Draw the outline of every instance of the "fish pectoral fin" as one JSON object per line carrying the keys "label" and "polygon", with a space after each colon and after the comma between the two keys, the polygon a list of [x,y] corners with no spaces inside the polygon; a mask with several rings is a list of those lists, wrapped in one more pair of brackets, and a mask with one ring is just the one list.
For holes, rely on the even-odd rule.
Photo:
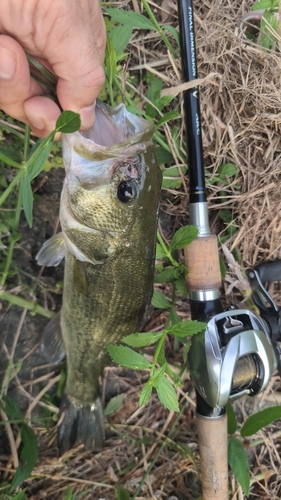
{"label": "fish pectoral fin", "polygon": [[61,310],[51,320],[44,329],[43,334],[43,340],[41,345],[43,354],[48,361],[53,364],[57,364],[64,359],[66,353],[61,331]]}
{"label": "fish pectoral fin", "polygon": [[[91,257],[87,257],[78,247],[76,241],[75,244],[69,236],[66,231],[64,237],[65,238],[66,246],[68,249],[76,259],[78,261],[83,262],[87,262],[93,265],[96,265],[103,264],[103,261],[98,261]],[[79,235],[81,241],[83,241],[83,233],[82,231]],[[73,236],[73,232],[70,232],[70,236]]]}
{"label": "fish pectoral fin", "polygon": [[36,257],[39,265],[54,266],[58,266],[62,260],[65,256],[65,240],[62,232],[56,234],[44,243],[42,247],[38,253]]}

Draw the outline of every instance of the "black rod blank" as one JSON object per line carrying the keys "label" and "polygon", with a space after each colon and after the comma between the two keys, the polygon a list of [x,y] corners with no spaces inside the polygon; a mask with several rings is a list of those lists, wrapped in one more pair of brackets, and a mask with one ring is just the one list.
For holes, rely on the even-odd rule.
{"label": "black rod blank", "polygon": [[[203,159],[202,135],[201,128],[199,92],[198,87],[194,87],[184,92],[184,104],[188,157],[190,185],[189,191],[190,195],[190,203],[206,202],[206,196]],[[184,81],[189,82],[197,78],[197,67],[193,9],[192,0],[178,0],[179,31],[180,35],[182,67],[182,72]]]}

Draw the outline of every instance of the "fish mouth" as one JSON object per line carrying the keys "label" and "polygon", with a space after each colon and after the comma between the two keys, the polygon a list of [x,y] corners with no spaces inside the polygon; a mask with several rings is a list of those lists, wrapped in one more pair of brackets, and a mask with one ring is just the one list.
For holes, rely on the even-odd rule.
{"label": "fish mouth", "polygon": [[151,141],[154,130],[154,125],[146,120],[127,111],[123,103],[113,108],[97,100],[96,111],[96,118],[94,126],[89,131],[76,132],[72,134],[62,134],[62,141],[66,170],[72,169],[71,158],[74,152],[82,158],[92,161],[101,162],[107,160],[119,159],[133,156],[146,150],[147,144]]}
{"label": "fish mouth", "polygon": [[[98,100],[97,99],[96,110],[96,117],[94,126],[88,131],[81,132],[82,136],[98,145],[108,149],[123,148],[128,142],[132,145],[141,140],[146,141],[152,136],[154,129],[154,125],[139,117],[128,112],[122,103],[115,107],[110,107]],[[145,139],[143,136],[145,133]]]}

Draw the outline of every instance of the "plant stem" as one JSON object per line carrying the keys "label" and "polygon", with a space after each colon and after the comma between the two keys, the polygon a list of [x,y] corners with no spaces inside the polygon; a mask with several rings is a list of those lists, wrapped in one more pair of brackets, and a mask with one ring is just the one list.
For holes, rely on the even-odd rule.
{"label": "plant stem", "polygon": [[[16,184],[18,178],[20,181],[19,190],[18,192],[16,209],[15,214],[15,218],[13,222],[13,230],[16,232],[18,229],[19,224],[22,205],[22,182],[23,174],[25,170],[24,165],[21,170],[13,180],[4,193],[0,201],[0,206],[5,193],[7,198],[7,191],[11,192],[11,186]],[[12,261],[14,248],[15,246],[15,241],[11,239],[4,271],[2,277],[1,281],[1,285],[4,286],[7,278]],[[27,162],[29,152],[30,140],[30,127],[27,125],[25,125],[24,149],[23,154],[23,165]]]}
{"label": "plant stem", "polygon": [[168,257],[169,255],[169,251],[159,231],[157,231],[157,238],[159,241],[161,245],[161,246]]}
{"label": "plant stem", "polygon": [[11,305],[15,305],[19,307],[27,309],[33,313],[31,314],[39,314],[47,318],[50,318],[55,314],[50,311],[46,311],[43,307],[34,302],[23,299],[23,298],[13,294],[7,292],[3,290],[0,290],[0,299],[4,300],[10,303]]}
{"label": "plant stem", "polygon": [[[1,281],[1,285],[4,286],[7,278],[12,261],[13,254],[14,248],[16,241],[12,239],[11,239],[9,247],[8,252],[7,258],[4,271],[2,277]],[[22,202],[22,182],[20,182],[16,208],[15,215],[15,219],[13,223],[13,230],[16,232],[18,228],[21,210]]]}
{"label": "plant stem", "polygon": [[10,126],[2,120],[0,120],[1,128],[2,129],[14,134],[15,135],[22,140],[24,140],[24,135],[16,129],[14,127]]}
{"label": "plant stem", "polygon": [[173,56],[173,57],[177,59],[178,57],[170,42],[166,36],[163,30],[158,23],[147,1],[148,0],[141,0],[142,5],[143,4],[146,11],[149,17],[155,28],[160,35],[165,44],[170,52]]}
{"label": "plant stem", "polygon": [[159,354],[160,353],[165,340],[166,336],[168,332],[165,328],[157,344],[153,360],[153,361],[154,368],[157,362]]}
{"label": "plant stem", "polygon": [[159,132],[159,131],[156,130],[154,133],[153,138],[154,136],[155,141],[159,143],[159,145],[163,147],[167,152],[171,153],[171,150],[169,146],[164,140]]}
{"label": "plant stem", "polygon": [[159,231],[157,231],[157,237],[161,246],[165,252],[171,263],[174,267],[179,267],[180,265],[172,256],[169,250],[163,240]]}
{"label": "plant stem", "polygon": [[0,198],[0,206],[4,203],[7,198],[17,183],[21,178],[23,176],[24,170],[22,170],[24,169],[20,170],[12,181],[4,192],[2,196]]}
{"label": "plant stem", "polygon": [[115,106],[113,92],[113,82],[110,82],[109,85],[109,90],[110,100],[111,106]]}
{"label": "plant stem", "polygon": [[26,162],[28,158],[30,142],[30,127],[27,125],[25,125],[25,131],[24,144],[23,161]]}

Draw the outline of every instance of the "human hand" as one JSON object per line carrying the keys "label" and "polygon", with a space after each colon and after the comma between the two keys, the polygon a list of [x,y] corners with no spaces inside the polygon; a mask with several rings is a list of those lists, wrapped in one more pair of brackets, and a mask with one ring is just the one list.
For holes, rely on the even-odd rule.
{"label": "human hand", "polygon": [[98,0],[0,0],[0,109],[11,116],[30,125],[33,132],[39,137],[46,137],[55,127],[56,121],[61,111],[59,106],[47,96],[48,89],[31,77],[25,51],[54,73],[58,79],[57,88],[57,97],[62,110],[67,109],[81,113],[82,129],[89,129],[94,124],[94,104],[104,82],[104,73],[103,66],[106,38],[105,25]]}

